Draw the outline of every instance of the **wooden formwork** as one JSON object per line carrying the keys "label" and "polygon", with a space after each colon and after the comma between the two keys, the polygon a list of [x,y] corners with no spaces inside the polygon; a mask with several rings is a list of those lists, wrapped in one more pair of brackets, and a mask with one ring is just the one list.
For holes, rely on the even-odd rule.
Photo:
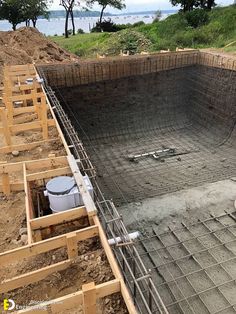
{"label": "wooden formwork", "polygon": [[[4,88],[4,100],[5,108],[2,108],[2,121],[7,127],[7,132],[0,129],[3,133],[11,139],[12,134],[17,126],[19,130],[28,130],[32,129],[27,122],[19,123],[15,121],[14,109],[19,109],[28,114],[36,113],[37,121],[32,123],[38,123],[43,134],[47,134],[44,127],[52,125],[57,128],[59,139],[64,145],[67,155],[58,157],[52,156],[42,159],[0,164],[0,175],[2,182],[0,186],[0,191],[7,195],[19,191],[25,191],[25,202],[28,242],[29,244],[0,254],[0,265],[10,267],[13,263],[60,248],[66,247],[67,259],[15,277],[6,279],[0,283],[0,293],[6,293],[18,288],[43,280],[51,274],[68,268],[78,259],[78,242],[93,238],[98,237],[103,248],[115,279],[96,285],[92,282],[84,283],[82,290],[53,300],[38,304],[37,307],[31,307],[17,311],[17,313],[54,313],[67,311],[81,305],[84,313],[89,314],[96,313],[96,300],[120,291],[129,313],[137,313],[130,295],[99,220],[94,202],[90,195],[78,166],[77,162],[71,154],[49,102],[42,87],[40,87],[40,102],[35,103],[31,92],[26,94],[19,92],[18,87],[15,89],[15,80],[21,83],[16,86],[22,86],[29,76],[35,78],[37,74],[33,66],[23,66],[8,67],[5,72],[7,87],[11,86],[12,94]],[[32,193],[31,184],[43,182],[60,175],[73,175],[83,200],[84,205],[77,208],[73,208],[65,212],[40,217],[36,217],[32,204]],[[89,225],[78,230],[43,240],[42,235],[43,231],[50,232],[50,227],[68,223],[86,216]],[[17,148],[8,141],[2,152],[8,153]],[[12,180],[11,173],[18,173],[20,179],[16,182]],[[14,101],[18,101],[18,99],[22,101],[19,108],[14,108]],[[50,112],[51,119],[46,118],[45,109],[42,115],[42,107],[46,106],[47,116]],[[28,99],[33,100],[29,106],[23,102]],[[33,145],[41,145],[38,143],[30,143]],[[30,144],[25,144],[27,150]]]}
{"label": "wooden formwork", "polygon": [[[55,127],[55,120],[51,116],[49,107],[47,103],[46,96],[43,91],[35,69],[33,65],[23,65],[21,66],[8,66],[4,68],[4,80],[3,101],[4,107],[0,107],[0,113],[2,124],[0,128],[0,134],[4,135],[5,142],[6,146],[0,148],[0,153],[7,153],[15,150],[20,151],[32,149],[48,141],[55,140],[49,138],[49,127]],[[25,144],[21,144],[13,145],[12,136],[22,132],[32,131],[30,130],[36,130],[42,134],[42,141]],[[31,82],[26,81],[30,78]]]}

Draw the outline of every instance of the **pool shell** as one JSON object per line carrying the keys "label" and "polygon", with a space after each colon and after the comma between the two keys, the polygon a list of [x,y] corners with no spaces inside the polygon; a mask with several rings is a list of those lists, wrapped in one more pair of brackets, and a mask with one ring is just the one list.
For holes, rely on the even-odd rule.
{"label": "pool shell", "polygon": [[[124,204],[200,185],[206,182],[212,182],[229,178],[235,173],[236,165],[235,143],[236,99],[236,77],[235,64],[229,60],[194,51],[189,52],[131,58],[127,60],[121,59],[70,65],[50,66],[43,68],[48,80],[76,129],[97,172],[97,180],[106,198],[112,198],[116,204]],[[131,161],[128,156],[165,150],[170,148],[174,148],[174,155],[165,155],[157,160],[150,156]]]}

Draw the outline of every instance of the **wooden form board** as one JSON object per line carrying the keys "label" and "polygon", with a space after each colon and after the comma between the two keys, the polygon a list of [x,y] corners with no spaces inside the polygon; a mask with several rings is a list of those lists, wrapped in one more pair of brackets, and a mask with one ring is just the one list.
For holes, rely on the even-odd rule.
{"label": "wooden form board", "polygon": [[[48,127],[55,126],[55,119],[48,118],[48,111],[49,109],[46,97],[39,82],[37,80],[38,76],[36,71],[34,65],[26,65],[22,66],[8,66],[4,68],[4,82],[3,103],[5,104],[5,108],[1,108],[1,118],[3,126],[0,131],[4,136],[7,147],[13,152],[11,135],[17,134],[18,132],[41,129],[43,139],[48,141],[49,137]],[[27,78],[33,78],[33,84],[26,84]],[[18,115],[26,114],[30,113],[32,114],[25,117],[14,118]]]}
{"label": "wooden form board", "polygon": [[[9,163],[0,163],[0,176],[2,179],[2,183],[0,186],[0,191],[7,195],[14,191],[24,191],[25,186],[23,181],[15,181],[15,178],[11,179],[11,173],[21,172],[23,176],[23,167],[25,163],[27,181],[43,179],[54,177],[58,175],[62,175],[71,174],[71,171],[68,165],[67,158],[65,155],[60,157],[54,157],[36,160],[27,161],[23,162]],[[46,169],[48,170],[38,171],[41,169]],[[29,175],[29,171],[34,173],[30,174]]]}
{"label": "wooden form board", "polygon": [[[124,282],[120,271],[96,214],[96,207],[90,195],[84,182],[83,177],[74,158],[71,154],[59,125],[53,111],[47,98],[46,97],[49,110],[52,116],[60,138],[67,152],[68,156],[56,157],[9,164],[5,163],[0,164],[0,173],[3,177],[2,186],[7,194],[13,190],[13,184],[9,179],[9,173],[23,171],[23,182],[18,183],[20,188],[24,188],[25,194],[28,237],[29,245],[9,251],[0,254],[0,264],[1,266],[16,262],[21,259],[27,258],[62,247],[67,247],[68,259],[64,261],[12,278],[6,280],[0,284],[0,292],[6,292],[41,280],[52,273],[68,268],[76,259],[78,254],[77,247],[77,243],[93,237],[99,237],[114,275],[115,279],[97,286],[93,282],[83,286],[81,291],[47,302],[46,312],[55,313],[59,310],[66,310],[78,305],[82,306],[84,313],[96,313],[95,305],[97,299],[120,291],[128,308],[130,313],[137,313],[127,288]],[[48,178],[65,173],[71,173],[74,175],[85,205],[65,212],[38,218],[32,218],[30,196],[30,184],[31,180],[42,179]],[[34,233],[50,226],[66,222],[83,217],[90,217],[91,226],[59,236],[45,240],[34,242]],[[39,309],[28,309],[19,311],[19,313],[45,313],[45,303],[42,303]],[[32,142],[32,147],[38,144]],[[9,147],[5,147],[4,150],[8,151]],[[16,67],[15,71],[18,71]],[[60,302],[59,306],[57,302]]]}
{"label": "wooden form board", "polygon": [[[91,309],[91,298],[88,298],[88,291],[90,297],[92,296],[96,301],[101,298],[111,295],[120,291],[120,284],[119,280],[115,279],[104,283],[96,285],[94,283],[90,283],[93,287],[92,291],[88,289],[88,285],[83,285],[81,290],[53,300],[45,302],[39,305],[22,310],[21,310],[16,313],[40,314],[61,312],[65,313],[69,313],[70,310],[83,306],[84,309]],[[94,301],[92,310],[94,310]],[[84,310],[84,313],[89,313]],[[89,312],[91,314],[94,312]]]}

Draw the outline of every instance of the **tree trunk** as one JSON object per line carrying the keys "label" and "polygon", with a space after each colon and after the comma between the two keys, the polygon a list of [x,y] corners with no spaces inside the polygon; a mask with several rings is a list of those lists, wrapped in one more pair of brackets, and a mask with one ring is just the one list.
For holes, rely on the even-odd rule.
{"label": "tree trunk", "polygon": [[72,25],[73,35],[75,35],[75,26],[74,19],[73,10],[71,7],[70,13]]}
{"label": "tree trunk", "polygon": [[13,31],[16,31],[16,25],[18,24],[12,24],[12,27]]}
{"label": "tree trunk", "polygon": [[36,28],[37,18],[33,18],[35,19],[32,19],[33,27]]}
{"label": "tree trunk", "polygon": [[210,10],[212,9],[214,2],[214,0],[208,0],[207,3],[207,9]]}
{"label": "tree trunk", "polygon": [[101,25],[103,17],[104,9],[105,11],[106,6],[103,6],[100,14],[99,24]]}
{"label": "tree trunk", "polygon": [[70,11],[70,9],[66,11],[66,15],[65,26],[65,38],[68,38],[69,37],[68,30],[68,23]]}

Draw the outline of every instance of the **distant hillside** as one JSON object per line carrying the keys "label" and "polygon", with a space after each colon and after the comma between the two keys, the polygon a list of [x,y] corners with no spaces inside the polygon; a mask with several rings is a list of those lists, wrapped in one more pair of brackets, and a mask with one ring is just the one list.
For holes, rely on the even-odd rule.
{"label": "distant hillside", "polygon": [[143,51],[147,51],[151,52],[170,49],[175,51],[176,47],[183,48],[222,48],[226,46],[225,51],[236,51],[236,5],[232,5],[227,7],[218,7],[209,12],[208,11],[196,10],[187,14],[179,13],[168,16],[165,20],[155,21],[150,24],[145,24],[141,22],[131,25],[122,25],[123,30],[113,33],[95,33],[72,36],[68,39],[58,36],[52,39],[64,48],[82,57],[94,57],[98,54],[113,55],[119,54],[120,50],[124,51],[128,51],[133,54]]}
{"label": "distant hillside", "polygon": [[[74,10],[74,17],[96,17],[100,16],[100,12],[98,11],[84,11]],[[50,11],[50,18],[65,18],[65,10],[52,10],[54,11]],[[110,13],[106,13],[105,11],[104,16],[109,16],[113,15]],[[42,16],[41,18],[43,18]]]}
{"label": "distant hillside", "polygon": [[194,48],[217,47],[223,47],[236,40],[236,5],[232,5],[225,7],[216,7],[209,12],[198,9],[186,14],[180,13],[171,15],[162,21],[153,22],[152,24],[142,25],[135,29],[145,35],[153,43],[152,50],[170,49],[174,49],[177,47],[190,47]]}
{"label": "distant hillside", "polygon": [[[116,14],[114,14],[107,12],[104,13],[104,16],[119,16],[124,15],[122,16],[137,15],[153,15],[155,14],[157,10],[151,10],[149,11],[129,12],[123,12]],[[86,11],[74,10],[74,16],[77,17],[96,17],[100,16],[100,12],[98,11]],[[50,18],[64,18],[65,16],[65,10],[54,10],[50,11]],[[160,11],[164,14],[169,14],[177,12],[177,10],[162,10]]]}

